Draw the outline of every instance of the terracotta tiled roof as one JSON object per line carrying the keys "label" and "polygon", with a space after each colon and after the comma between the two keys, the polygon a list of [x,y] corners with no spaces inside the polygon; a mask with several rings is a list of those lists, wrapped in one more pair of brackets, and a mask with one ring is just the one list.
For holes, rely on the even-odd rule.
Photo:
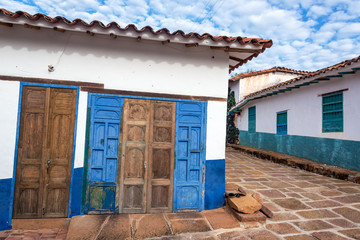
{"label": "terracotta tiled roof", "polygon": [[[128,25],[123,28],[115,22],[112,22],[106,25],[100,21],[95,20],[90,23],[88,23],[81,19],[76,19],[71,21],[63,17],[59,16],[53,18],[43,14],[39,13],[32,15],[22,11],[12,12],[3,8],[0,8],[0,15],[5,16],[11,19],[15,19],[23,17],[31,21],[36,22],[43,20],[51,24],[64,23],[69,27],[82,26],[86,28],[99,27],[104,30],[108,30],[116,28],[122,32],[126,32],[132,30],[139,34],[146,32],[150,32],[154,37],[164,33],[171,37],[180,36],[184,39],[195,40],[210,40],[214,43],[210,47],[218,48],[229,52],[230,60],[231,60],[237,63],[229,66],[230,72],[265,51],[265,49],[271,47],[273,43],[271,39],[252,38],[242,37],[214,36],[208,33],[201,34],[192,32],[187,34],[180,30],[171,33],[167,28],[163,28],[156,31],[150,26],[146,26],[140,29],[139,29],[133,24]],[[232,56],[232,49],[237,49],[229,45],[233,43],[239,43],[240,45],[251,44],[254,46],[259,46],[263,48],[254,51],[247,57],[240,59],[235,55]],[[225,47],[219,47],[218,43],[222,42],[228,45]]]}
{"label": "terracotta tiled roof", "polygon": [[276,66],[269,69],[262,70],[258,71],[249,72],[236,75],[229,79],[229,81],[235,81],[240,79],[243,78],[255,76],[269,73],[274,72],[280,72],[291,73],[295,74],[300,75],[308,74],[310,72],[306,71],[295,70],[283,67],[278,67]]}
{"label": "terracotta tiled roof", "polygon": [[337,70],[348,65],[350,65],[356,62],[360,61],[360,56],[357,57],[349,60],[347,60],[329,67],[324,68],[298,77],[284,82],[278,84],[261,90],[250,94],[244,97],[245,98],[249,98],[267,91],[285,86],[299,81],[304,79],[311,78],[318,75],[325,73],[330,71]]}

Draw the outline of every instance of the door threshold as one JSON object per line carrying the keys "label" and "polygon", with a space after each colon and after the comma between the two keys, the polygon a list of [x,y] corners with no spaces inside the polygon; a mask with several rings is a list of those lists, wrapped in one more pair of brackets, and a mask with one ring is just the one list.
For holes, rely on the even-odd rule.
{"label": "door threshold", "polygon": [[51,229],[55,228],[62,229],[67,229],[69,224],[70,219],[68,218],[48,218],[36,219],[32,219],[28,218],[30,219],[12,219],[11,225],[13,230],[30,230],[47,229]]}

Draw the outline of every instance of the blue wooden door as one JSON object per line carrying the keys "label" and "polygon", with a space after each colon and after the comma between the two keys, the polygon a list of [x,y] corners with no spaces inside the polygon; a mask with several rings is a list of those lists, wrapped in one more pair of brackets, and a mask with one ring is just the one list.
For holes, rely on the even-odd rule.
{"label": "blue wooden door", "polygon": [[175,154],[176,158],[174,184],[174,194],[173,211],[181,211],[188,210],[199,211],[203,209],[204,172],[206,131],[206,102],[177,102],[176,126],[175,147]]}
{"label": "blue wooden door", "polygon": [[109,96],[97,94],[89,94],[90,100],[90,124],[89,147],[87,183],[87,193],[86,209],[85,213],[105,213],[118,212],[118,205],[116,201],[116,196],[117,174],[119,139],[121,115],[123,107],[123,98],[109,95]]}

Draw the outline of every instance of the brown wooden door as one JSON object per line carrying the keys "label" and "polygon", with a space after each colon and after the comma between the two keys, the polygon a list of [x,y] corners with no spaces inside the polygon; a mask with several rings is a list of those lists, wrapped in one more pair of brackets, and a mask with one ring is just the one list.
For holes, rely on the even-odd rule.
{"label": "brown wooden door", "polygon": [[123,128],[122,157],[120,169],[120,212],[125,213],[166,212],[170,212],[172,208],[172,192],[174,153],[175,113],[176,104],[172,102],[131,99],[125,99],[124,108]]}
{"label": "brown wooden door", "polygon": [[76,100],[76,89],[71,89],[49,88],[25,86],[23,88],[17,163],[16,172],[14,207],[14,218],[67,217],[73,145]]}
{"label": "brown wooden door", "polygon": [[172,208],[173,186],[174,153],[175,131],[175,114],[176,102],[153,101],[151,105],[151,116],[152,124],[150,125],[149,152],[149,171],[147,197],[147,212],[171,212]]}

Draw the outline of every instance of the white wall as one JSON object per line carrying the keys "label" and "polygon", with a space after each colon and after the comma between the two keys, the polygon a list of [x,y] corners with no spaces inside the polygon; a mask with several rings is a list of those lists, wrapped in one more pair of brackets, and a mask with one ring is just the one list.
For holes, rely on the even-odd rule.
{"label": "white wall", "polygon": [[0,179],[13,178],[13,173],[14,159],[16,139],[17,121],[18,112],[19,94],[19,82],[0,81],[0,108],[2,113],[0,115],[0,175]]}
{"label": "white wall", "polygon": [[83,167],[84,163],[85,139],[86,141],[86,125],[87,109],[87,105],[88,93],[86,92],[81,92],[80,90],[79,99],[77,117],[77,123],[76,138],[74,167],[75,168]]}
{"label": "white wall", "polygon": [[225,159],[226,129],[227,102],[222,102],[208,101],[207,119],[207,123],[206,144],[206,160],[212,160]]}
{"label": "white wall", "polygon": [[[164,45],[160,42],[146,40],[136,41],[136,39],[120,37],[116,39],[103,35],[90,36],[87,34],[67,31],[63,33],[48,29],[33,30],[16,25],[9,27],[0,25],[0,51],[6,58],[0,66],[0,75],[46,78],[52,79],[93,82],[106,84],[104,88],[134,91],[156,92],[161,93],[216,97],[227,98],[228,63],[228,53],[218,50],[213,50],[208,47],[201,46],[197,47],[187,47],[183,44],[170,43]],[[55,72],[49,72],[47,68],[51,64],[55,66]]]}
{"label": "white wall", "polygon": [[[345,75],[341,78],[336,78],[329,81],[325,81],[315,84],[295,89],[291,91],[249,102],[242,111],[238,129],[248,131],[248,108],[255,105],[256,107],[256,132],[276,133],[276,113],[280,111],[288,110],[288,135],[295,135],[328,138],[333,138],[360,141],[360,129],[359,125],[360,121],[360,72],[353,75]],[[338,133],[322,133],[322,97],[317,95],[344,89],[350,89],[343,92],[344,122],[344,132]]]}

